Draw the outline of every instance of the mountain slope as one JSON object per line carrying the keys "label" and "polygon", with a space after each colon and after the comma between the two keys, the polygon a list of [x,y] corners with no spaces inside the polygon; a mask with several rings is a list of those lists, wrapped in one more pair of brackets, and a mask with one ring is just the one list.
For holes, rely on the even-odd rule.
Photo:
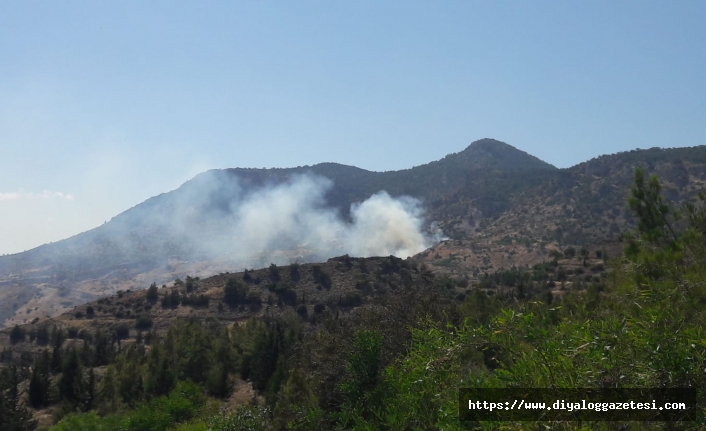
{"label": "mountain slope", "polygon": [[634,219],[627,207],[627,199],[630,193],[635,167],[640,165],[650,174],[656,174],[662,183],[665,198],[676,206],[695,197],[699,191],[706,189],[706,146],[687,148],[636,150],[596,158],[559,172],[555,178],[544,182],[523,194],[514,197],[511,210],[489,224],[482,234],[485,238],[513,233],[549,242],[555,241],[561,244],[588,244],[607,239],[616,239],[620,233],[634,224]]}
{"label": "mountain slope", "polygon": [[[351,221],[350,207],[383,190],[393,197],[407,195],[419,199],[425,212],[425,223],[437,222],[445,234],[462,243],[456,245],[470,254],[485,253],[467,260],[469,266],[484,260],[483,272],[514,264],[501,249],[514,242],[536,244],[524,250],[534,256],[516,262],[535,262],[544,259],[546,248],[593,244],[614,238],[631,225],[631,218],[624,209],[635,165],[641,165],[665,180],[665,196],[675,202],[685,201],[706,185],[706,147],[640,150],[600,157],[567,169],[558,169],[507,144],[489,138],[472,143],[464,150],[427,164],[400,171],[374,172],[335,163],[284,169],[229,169],[208,171],[198,175],[175,190],[149,199],[117,216],[102,226],[68,239],[15,255],[0,257],[0,322],[12,316],[8,324],[56,314],[73,306],[114,292],[156,282],[163,283],[188,274],[203,276],[227,270],[267,266],[270,262],[311,261],[331,256],[312,255],[308,244],[281,238],[273,250],[252,249],[247,257],[229,255],[228,247],[205,247],[216,240],[241,241],[239,234],[230,232],[240,202],[279,185],[291,183],[298,176],[315,176],[330,179],[330,188],[323,184],[321,201],[314,199],[311,204],[318,211],[333,207],[344,220]],[[474,276],[480,272],[478,266],[460,268]],[[499,261],[489,255],[506,256]]]}
{"label": "mountain slope", "polygon": [[[433,206],[437,207],[461,193],[472,198],[476,195],[484,196],[490,182],[489,175],[499,184],[514,183],[518,172],[553,172],[555,168],[506,144],[487,139],[475,142],[462,152],[450,155],[441,160],[406,170],[380,173],[333,163],[285,169],[240,169],[212,170],[198,175],[174,191],[156,196],[117,216],[104,225],[71,238],[15,255],[0,257],[0,274],[7,274],[32,268],[61,265],[71,268],[110,266],[127,262],[142,262],[167,256],[189,258],[194,245],[178,232],[166,231],[174,217],[182,217],[181,211],[192,215],[185,230],[192,230],[207,222],[225,218],[232,213],[231,203],[244,194],[263,186],[281,184],[296,175],[314,174],[329,178],[334,185],[326,195],[326,202],[346,214],[352,203],[359,202],[382,190],[394,196],[407,195],[421,199]],[[491,214],[494,203],[479,206]],[[496,201],[504,201],[506,196],[496,195]]]}

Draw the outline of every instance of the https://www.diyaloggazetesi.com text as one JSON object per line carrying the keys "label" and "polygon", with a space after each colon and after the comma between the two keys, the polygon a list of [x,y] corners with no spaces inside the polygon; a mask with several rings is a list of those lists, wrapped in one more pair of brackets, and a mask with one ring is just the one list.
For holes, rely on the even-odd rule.
{"label": "https://www.diyaloggazetesi.com text", "polygon": [[627,389],[485,389],[465,388],[460,391],[459,402],[459,415],[462,420],[546,420],[619,421],[687,421],[694,420],[696,401],[696,390],[688,388],[650,389],[631,388]]}

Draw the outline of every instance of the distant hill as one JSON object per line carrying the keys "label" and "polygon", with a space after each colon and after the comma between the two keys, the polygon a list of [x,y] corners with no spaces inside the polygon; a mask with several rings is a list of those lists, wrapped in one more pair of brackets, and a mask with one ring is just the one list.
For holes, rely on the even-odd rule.
{"label": "distant hill", "polygon": [[[449,200],[461,195],[474,199],[476,208],[490,215],[496,215],[507,205],[510,195],[502,190],[505,186],[514,190],[526,189],[532,181],[545,176],[556,168],[507,144],[490,139],[484,139],[473,143],[462,152],[448,155],[441,160],[402,171],[374,172],[335,163],[323,163],[312,166],[281,169],[246,169],[238,168],[208,171],[198,175],[174,191],[156,196],[118,215],[104,225],[62,241],[38,247],[23,253],[0,257],[0,274],[16,271],[20,268],[60,264],[72,268],[144,261],[168,255],[181,258],[191,257],[192,246],[173,232],[164,230],[179,211],[189,211],[193,226],[185,226],[185,230],[200,229],[204,220],[200,215],[206,214],[227,217],[231,211],[230,204],[240,195],[258,187],[279,184],[296,175],[313,174],[329,178],[334,184],[326,196],[327,203],[346,213],[352,203],[363,201],[375,193],[383,190],[394,196],[406,195],[419,198],[433,208],[453,205]],[[530,172],[532,180],[520,180]]]}
{"label": "distant hill", "polygon": [[[118,215],[102,226],[59,242],[41,246],[23,253],[0,257],[0,322],[15,323],[57,314],[74,306],[120,290],[143,288],[155,281],[160,284],[188,274],[205,276],[225,270],[267,266],[270,262],[311,261],[316,258],[307,254],[307,245],[293,245],[284,241],[277,258],[254,250],[248,261],[229,260],[226,252],[221,256],[204,250],[203,243],[222,236],[233,217],[234,203],[264,187],[282,184],[299,175],[313,175],[327,178],[333,183],[324,196],[326,206],[336,208],[344,219],[350,218],[350,205],[364,201],[377,192],[385,191],[394,197],[411,196],[422,201],[427,223],[437,222],[443,232],[469,252],[481,246],[493,253],[512,243],[530,244],[524,250],[533,256],[527,262],[542,261],[546,248],[589,245],[617,238],[632,222],[625,205],[634,167],[640,164],[665,182],[665,195],[674,202],[684,201],[706,186],[706,147],[639,150],[600,157],[567,169],[559,169],[505,143],[483,138],[463,150],[427,164],[400,171],[374,172],[334,163],[283,169],[246,169],[238,168],[208,171],[198,175],[174,191],[156,196]],[[508,260],[489,263],[480,272],[514,264]],[[462,269],[478,275],[479,267]]]}
{"label": "distant hill", "polygon": [[608,239],[615,239],[626,229],[634,225],[634,219],[627,207],[627,199],[630,193],[635,167],[641,165],[649,174],[656,174],[662,182],[664,196],[675,205],[693,198],[700,191],[706,189],[706,146],[686,148],[637,150],[599,157],[558,172],[554,177],[535,186],[523,193],[513,196],[511,209],[485,225],[481,237],[522,236],[560,244],[589,244]]}

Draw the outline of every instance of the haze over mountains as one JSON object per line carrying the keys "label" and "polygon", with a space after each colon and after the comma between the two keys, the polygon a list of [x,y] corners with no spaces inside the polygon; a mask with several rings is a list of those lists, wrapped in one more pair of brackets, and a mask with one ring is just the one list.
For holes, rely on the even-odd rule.
{"label": "haze over mountains", "polygon": [[[395,255],[404,258],[421,252],[449,236],[462,247],[525,243],[538,261],[545,246],[588,245],[616,238],[632,223],[624,205],[635,164],[659,175],[665,186],[665,196],[674,202],[682,202],[706,186],[706,147],[640,150],[600,157],[563,170],[557,168],[507,144],[487,138],[473,143],[463,151],[424,165],[400,171],[375,172],[333,163],[284,169],[216,169],[198,175],[174,191],[156,196],[118,215],[104,225],[68,239],[14,255],[0,257],[0,320],[7,325],[58,314],[68,308],[120,290],[144,288],[154,281],[161,284],[186,275],[209,275],[222,271],[265,267],[271,263],[314,262],[345,254],[354,256]],[[480,272],[498,269],[496,264],[486,266]]]}

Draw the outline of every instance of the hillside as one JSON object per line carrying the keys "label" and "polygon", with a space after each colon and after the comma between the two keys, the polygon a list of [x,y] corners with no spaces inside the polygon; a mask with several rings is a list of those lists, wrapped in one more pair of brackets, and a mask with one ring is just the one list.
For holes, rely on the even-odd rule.
{"label": "hillside", "polygon": [[[439,161],[402,171],[381,173],[330,163],[287,169],[237,169],[213,170],[200,174],[174,191],[156,196],[117,216],[102,226],[71,238],[15,255],[0,257],[0,321],[15,316],[9,324],[57,314],[72,307],[103,295],[134,288],[148,280],[163,283],[186,274],[207,275],[233,268],[256,268],[266,266],[271,262],[312,261],[338,254],[334,252],[327,256],[315,255],[298,244],[289,244],[260,252],[255,251],[245,256],[231,256],[221,242],[232,221],[234,204],[263,188],[285,183],[298,175],[318,175],[332,180],[332,186],[325,192],[325,205],[339,211],[345,219],[350,215],[351,204],[362,201],[383,190],[393,196],[410,195],[423,201],[428,222],[444,217],[450,211],[459,211],[455,203],[460,193],[471,196],[478,191],[478,210],[492,214],[507,204],[510,194],[498,192],[498,187],[507,189],[526,188],[529,183],[521,180],[515,170],[536,172],[538,178],[555,168],[506,144],[491,140],[474,142],[460,153],[450,155]],[[497,182],[489,181],[488,177],[497,177]]]}
{"label": "hillside", "polygon": [[[280,429],[353,429],[361,423],[368,429],[468,429],[457,411],[458,388],[679,388],[679,392],[654,394],[660,401],[685,401],[689,409],[669,413],[676,429],[703,428],[703,390],[706,379],[703,266],[706,219],[705,194],[699,195],[700,203],[687,209],[684,225],[671,230],[677,217],[671,209],[658,218],[639,209],[659,207],[666,192],[660,194],[633,192],[630,207],[641,223],[624,244],[609,241],[580,248],[513,240],[479,244],[466,240],[446,240],[416,256],[357,258],[344,255],[318,263],[277,266],[200,278],[187,276],[167,285],[124,291],[73,308],[69,313],[0,331],[0,417],[45,429],[60,421],[53,431],[81,429],[129,430]],[[639,417],[646,421],[636,424],[637,415],[619,415],[618,422],[600,429],[664,429],[665,414],[653,410]],[[524,429],[527,424],[504,416],[482,425],[490,429]],[[580,415],[582,425],[569,422],[565,429],[580,429],[603,416]],[[657,191],[660,185],[643,183],[637,174],[632,187]],[[578,416],[559,412],[556,419],[575,421]]]}
{"label": "hillside", "polygon": [[615,239],[629,227],[634,226],[634,217],[626,206],[636,165],[641,166],[650,174],[656,174],[660,179],[666,200],[676,205],[695,198],[696,194],[706,188],[706,146],[687,148],[636,150],[596,158],[559,172],[556,177],[544,182],[522,194],[513,197],[512,208],[485,226],[481,238],[496,238],[501,235],[513,237],[528,237],[547,242],[557,242],[561,244],[589,244],[608,239]]}
{"label": "hillside", "polygon": [[[44,328],[60,328],[75,338],[83,331],[91,332],[102,331],[111,334],[125,327],[127,331],[120,338],[132,343],[139,332],[163,333],[175,319],[181,317],[206,321],[214,318],[224,323],[243,322],[253,317],[280,316],[293,311],[313,325],[326,314],[348,313],[359,307],[370,307],[384,303],[386,297],[406,290],[421,291],[438,288],[433,275],[411,259],[404,260],[394,257],[356,258],[340,256],[322,263],[268,267],[263,269],[233,273],[224,272],[207,278],[187,277],[157,288],[155,297],[149,298],[147,286],[141,286],[136,290],[124,291],[75,307],[69,312],[50,319],[30,323],[22,327],[27,336],[26,342],[10,343],[9,329],[0,333],[0,350],[12,347],[13,356],[19,361],[23,352],[38,354],[46,345],[35,337]],[[231,296],[226,294],[226,286],[232,286]],[[450,299],[455,294],[454,290],[447,293]]]}
{"label": "hillside", "polygon": [[[359,203],[384,190],[393,197],[410,196],[421,201],[425,226],[435,221],[443,233],[453,240],[454,251],[432,249],[424,259],[442,262],[434,271],[445,272],[451,267],[453,275],[470,277],[519,264],[528,265],[546,261],[548,251],[573,246],[600,249],[605,241],[614,242],[633,222],[624,205],[635,165],[641,165],[665,181],[665,196],[674,203],[684,202],[706,185],[706,147],[639,150],[603,156],[567,169],[558,169],[507,144],[489,138],[474,142],[462,151],[427,164],[400,171],[375,172],[333,163],[284,169],[239,169],[212,170],[198,175],[174,191],[155,196],[117,216],[104,225],[71,238],[14,255],[0,257],[0,319],[9,325],[60,314],[76,305],[122,290],[136,289],[156,281],[160,285],[187,275],[202,277],[225,271],[267,267],[270,263],[311,262],[350,252],[333,243],[327,250],[315,250],[317,241],[279,235],[261,245],[255,240],[243,243],[242,233],[233,231],[233,220],[242,203],[305,175],[327,178],[331,183],[315,183],[311,207],[316,214],[337,212],[343,222],[351,222],[351,205]],[[442,263],[452,254],[466,257],[462,262]],[[247,244],[246,252],[234,250],[232,244]]]}
{"label": "hillside", "polygon": [[[263,269],[234,273],[223,273],[203,279],[188,277],[165,286],[126,291],[75,307],[69,312],[59,316],[0,331],[0,366],[10,363],[28,365],[50,353],[60,362],[78,348],[91,355],[97,384],[104,384],[106,365],[117,364],[125,352],[147,352],[154,349],[160,339],[169,338],[176,325],[193,323],[210,327],[216,332],[224,328],[243,328],[243,333],[248,334],[251,326],[259,329],[262,322],[281,322],[303,334],[311,334],[332,324],[351,328],[374,315],[378,324],[387,323],[390,334],[397,334],[389,343],[397,350],[402,349],[408,338],[407,327],[435,308],[455,303],[454,296],[465,288],[449,287],[446,279],[437,279],[428,270],[411,259],[403,260],[395,257],[355,258],[341,256],[322,263],[268,267]],[[254,376],[250,379],[240,370],[239,378],[232,382],[236,389],[228,402],[236,405],[251,402],[264,388]],[[53,405],[45,409],[37,409],[34,416],[43,428],[53,423],[64,407]],[[257,352],[246,353],[256,341],[247,342],[242,339],[243,345],[236,357],[241,361],[262,361]],[[206,374],[209,366],[203,355],[198,366]],[[208,351],[218,344],[212,340],[201,347]],[[120,374],[127,384],[134,385],[126,371]],[[296,340],[283,339],[281,349]],[[188,340],[188,346],[208,340]],[[284,349],[280,354],[284,360]]]}

